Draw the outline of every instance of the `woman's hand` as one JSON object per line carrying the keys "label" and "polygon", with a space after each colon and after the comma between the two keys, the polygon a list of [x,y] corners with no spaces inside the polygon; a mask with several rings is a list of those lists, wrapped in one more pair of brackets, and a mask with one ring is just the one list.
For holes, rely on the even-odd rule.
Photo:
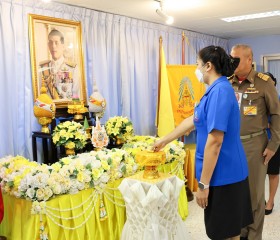
{"label": "woman's hand", "polygon": [[158,152],[158,151],[166,146],[166,142],[162,139],[158,139],[160,140],[156,141],[152,147],[152,148],[154,152]]}
{"label": "woman's hand", "polygon": [[204,209],[208,206],[208,202],[209,188],[207,189],[203,189],[205,190],[198,189],[196,195],[196,201],[199,206]]}

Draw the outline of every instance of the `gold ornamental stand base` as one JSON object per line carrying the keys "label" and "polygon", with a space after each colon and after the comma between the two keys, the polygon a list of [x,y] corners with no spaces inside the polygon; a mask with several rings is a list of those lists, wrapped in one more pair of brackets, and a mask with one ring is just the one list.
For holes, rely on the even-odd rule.
{"label": "gold ornamental stand base", "polygon": [[76,121],[83,120],[83,118],[84,118],[82,114],[75,114],[74,117],[75,122]]}
{"label": "gold ornamental stand base", "polygon": [[158,169],[157,171],[157,166],[145,166],[145,171],[144,169],[143,177],[146,179],[156,179],[160,177],[159,174]]}
{"label": "gold ornamental stand base", "polygon": [[50,131],[48,127],[48,125],[52,122],[52,118],[44,117],[39,117],[38,120],[39,124],[42,125],[41,132],[46,133],[50,133]]}
{"label": "gold ornamental stand base", "polygon": [[88,127],[87,129],[86,127],[86,133],[87,139],[91,139],[91,135],[92,127]]}
{"label": "gold ornamental stand base", "polygon": [[65,148],[65,152],[67,156],[71,155],[75,155],[75,149],[73,148]]}

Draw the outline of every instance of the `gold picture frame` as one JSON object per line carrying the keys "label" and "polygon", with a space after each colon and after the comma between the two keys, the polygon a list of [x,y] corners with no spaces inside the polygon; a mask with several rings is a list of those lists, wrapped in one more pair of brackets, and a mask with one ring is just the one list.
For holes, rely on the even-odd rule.
{"label": "gold picture frame", "polygon": [[69,102],[73,101],[73,98],[77,98],[87,104],[86,89],[84,70],[84,61],[82,45],[81,23],[74,21],[32,14],[29,14],[29,31],[30,51],[32,71],[33,97],[34,95],[34,102],[40,93],[40,89],[43,81],[47,89],[47,93],[53,100],[57,108],[62,108],[67,107]]}

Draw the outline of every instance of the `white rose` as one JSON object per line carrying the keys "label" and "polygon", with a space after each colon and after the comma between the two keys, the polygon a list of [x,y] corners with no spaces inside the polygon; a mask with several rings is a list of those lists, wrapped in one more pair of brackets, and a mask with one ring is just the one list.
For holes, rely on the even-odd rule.
{"label": "white rose", "polygon": [[33,199],[35,195],[35,191],[34,188],[29,188],[28,190],[27,188],[26,195],[31,199]]}
{"label": "white rose", "polygon": [[61,186],[59,185],[61,184],[54,184],[56,185],[52,185],[51,187],[54,194],[57,195],[61,194],[62,190]]}
{"label": "white rose", "polygon": [[39,188],[36,192],[36,197],[38,201],[42,201],[45,197],[45,193],[44,189]]}

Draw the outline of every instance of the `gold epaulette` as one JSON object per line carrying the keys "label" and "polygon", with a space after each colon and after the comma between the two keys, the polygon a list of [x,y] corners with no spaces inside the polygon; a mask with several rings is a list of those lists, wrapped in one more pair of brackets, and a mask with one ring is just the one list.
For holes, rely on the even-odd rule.
{"label": "gold epaulette", "polygon": [[50,60],[45,60],[43,61],[42,61],[38,64],[41,66],[48,64],[52,61]]}
{"label": "gold epaulette", "polygon": [[270,77],[269,76],[262,73],[258,73],[257,76],[263,80],[265,81],[269,81],[268,80]]}
{"label": "gold epaulette", "polygon": [[227,77],[228,80],[232,85],[233,81],[233,80],[235,76],[233,73],[231,76]]}
{"label": "gold epaulette", "polygon": [[66,63],[65,61],[65,64],[73,68],[75,68],[77,64],[76,63],[67,61]]}

